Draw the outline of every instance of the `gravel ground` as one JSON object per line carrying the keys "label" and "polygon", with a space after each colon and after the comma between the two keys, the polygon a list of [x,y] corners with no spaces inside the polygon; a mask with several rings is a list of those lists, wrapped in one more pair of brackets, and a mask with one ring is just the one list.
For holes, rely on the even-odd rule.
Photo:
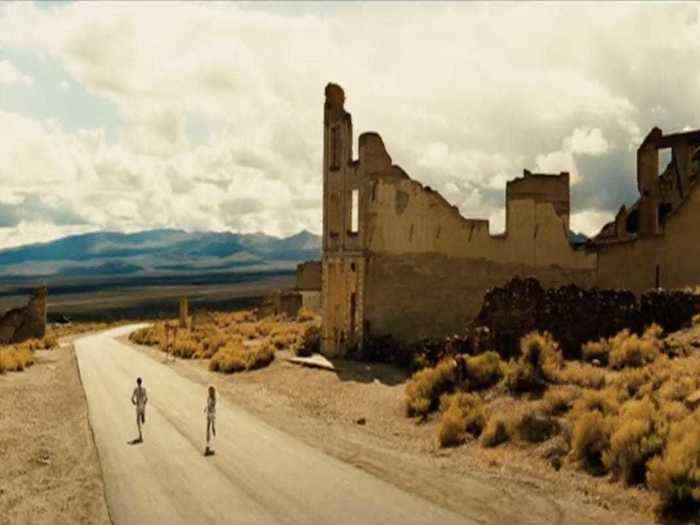
{"label": "gravel ground", "polygon": [[35,352],[35,365],[21,373],[8,373],[0,377],[0,524],[110,524],[105,500],[101,471],[87,416],[87,406],[78,371],[73,346],[67,345],[51,351]]}

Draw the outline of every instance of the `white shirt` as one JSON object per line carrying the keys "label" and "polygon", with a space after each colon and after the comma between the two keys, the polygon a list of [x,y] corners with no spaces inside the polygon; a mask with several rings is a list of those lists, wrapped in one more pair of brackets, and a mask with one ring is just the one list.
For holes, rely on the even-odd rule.
{"label": "white shirt", "polygon": [[145,387],[137,386],[134,390],[132,397],[132,403],[136,403],[137,408],[144,411],[146,403],[148,399]]}

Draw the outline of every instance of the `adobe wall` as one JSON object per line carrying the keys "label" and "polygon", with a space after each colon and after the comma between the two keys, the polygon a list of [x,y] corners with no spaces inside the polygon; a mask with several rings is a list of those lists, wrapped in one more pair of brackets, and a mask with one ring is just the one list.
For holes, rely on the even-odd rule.
{"label": "adobe wall", "polygon": [[48,293],[46,288],[38,288],[26,306],[10,310],[0,317],[0,344],[5,344],[18,343],[33,338],[41,339],[45,336],[47,312],[47,295]]}
{"label": "adobe wall", "polygon": [[673,289],[700,285],[700,184],[696,184],[685,201],[666,222],[663,233],[653,236],[641,237],[626,241],[610,244],[602,244],[598,246],[598,286],[602,288],[622,287],[627,288],[638,294],[655,287],[657,267],[659,272],[659,283],[662,288]]}
{"label": "adobe wall", "polygon": [[345,95],[340,86],[328,84],[324,107],[322,307],[323,314],[322,349],[328,356],[341,354],[368,335],[392,334],[396,339],[405,341],[430,336],[440,336],[462,329],[477,313],[487,288],[504,283],[515,275],[534,276],[551,285],[570,283],[589,285],[593,282],[596,265],[595,254],[574,249],[569,242],[569,220],[570,202],[568,174],[546,175],[526,172],[506,186],[507,229],[504,235],[491,236],[487,220],[465,218],[438,193],[412,179],[392,161],[379,134],[372,132],[359,135],[357,159],[353,157],[352,118],[344,109]]}
{"label": "adobe wall", "polygon": [[321,271],[322,267],[320,261],[308,261],[297,265],[296,276],[296,283],[295,287],[297,290],[310,291],[321,291]]}
{"label": "adobe wall", "polygon": [[410,178],[397,166],[390,166],[378,172],[369,172],[362,162],[362,144],[360,150],[360,172],[366,175],[367,184],[365,209],[363,210],[367,251],[376,254],[414,254],[418,253],[441,254],[459,258],[482,259],[505,264],[524,264],[535,267],[544,267],[554,265],[591,271],[595,270],[595,255],[574,249],[568,241],[568,188],[563,201],[561,194],[551,202],[545,202],[535,191],[538,186],[545,188],[568,186],[568,174],[552,175],[534,175],[529,173],[513,182],[527,182],[532,193],[513,191],[507,201],[508,228],[504,235],[492,236],[489,231],[489,221],[463,218],[456,207],[449,204],[440,194]]}
{"label": "adobe wall", "polygon": [[399,341],[406,342],[464,332],[465,327],[478,315],[486,291],[491,287],[503,285],[515,276],[534,276],[547,287],[556,287],[571,283],[587,286],[593,286],[594,274],[591,270],[566,269],[559,267],[538,268],[518,263],[499,263],[485,259],[459,258],[436,254],[405,254],[401,255],[374,255],[369,257],[367,265],[364,319],[367,324],[366,328],[373,337],[391,334]]}

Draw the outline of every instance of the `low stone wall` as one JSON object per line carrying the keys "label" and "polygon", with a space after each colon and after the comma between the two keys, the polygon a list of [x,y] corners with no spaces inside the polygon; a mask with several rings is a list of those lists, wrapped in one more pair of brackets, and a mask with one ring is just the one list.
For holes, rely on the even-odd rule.
{"label": "low stone wall", "polygon": [[7,344],[18,343],[31,338],[44,338],[46,330],[47,298],[48,293],[46,288],[38,288],[26,306],[10,310],[0,317],[0,344]]}
{"label": "low stone wall", "polygon": [[538,281],[532,278],[524,279],[515,278],[502,287],[494,287],[487,292],[480,312],[473,325],[487,328],[491,346],[505,357],[516,355],[520,338],[533,330],[549,331],[559,343],[566,357],[580,358],[582,344],[603,337],[609,337],[626,328],[639,333],[654,321],[668,332],[677,330],[689,324],[695,312],[700,311],[700,297],[686,292],[653,291],[643,294],[639,302],[632,292],[625,290],[586,289],[571,285],[556,288],[544,289]]}

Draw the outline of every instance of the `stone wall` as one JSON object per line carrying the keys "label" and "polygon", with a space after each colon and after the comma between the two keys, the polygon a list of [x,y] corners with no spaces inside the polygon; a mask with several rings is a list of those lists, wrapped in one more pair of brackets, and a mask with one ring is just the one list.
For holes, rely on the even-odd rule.
{"label": "stone wall", "polygon": [[365,309],[364,314],[367,336],[378,337],[391,334],[400,342],[410,342],[426,338],[439,337],[463,332],[465,327],[479,314],[486,290],[495,286],[502,286],[516,275],[535,276],[548,286],[554,287],[576,282],[583,286],[592,286],[594,276],[590,271],[568,270],[558,267],[537,268],[514,264],[500,264],[486,260],[458,259],[445,256],[425,254],[396,256],[384,255],[370,257],[368,261]]}
{"label": "stone wall", "polygon": [[572,285],[555,288],[545,288],[534,278],[523,279],[515,278],[504,286],[491,288],[485,296],[482,308],[474,322],[475,326],[488,328],[492,347],[503,355],[509,357],[517,354],[520,338],[534,330],[549,331],[559,343],[566,357],[579,358],[582,343],[609,337],[626,328],[639,333],[647,326],[655,322],[659,324],[667,331],[674,331],[689,324],[694,314],[700,310],[700,296],[689,293],[656,291],[644,294],[639,302],[630,290],[603,290],[595,288],[583,288]]}
{"label": "stone wall", "polygon": [[698,226],[700,222],[700,184],[696,184],[683,204],[667,220],[662,234],[635,238],[613,243],[601,243],[598,247],[598,261],[597,280],[600,287],[624,286],[639,294],[658,286],[668,289],[684,288],[688,286],[700,286],[700,241],[698,237]]}
{"label": "stone wall", "polygon": [[21,342],[28,339],[35,338],[44,338],[46,330],[47,296],[48,293],[46,288],[38,288],[26,306],[10,310],[0,317],[0,344],[8,344]]}
{"label": "stone wall", "polygon": [[342,355],[348,347],[367,338],[391,334],[402,342],[446,334],[461,327],[478,313],[483,295],[489,287],[502,284],[517,274],[537,276],[552,285],[574,282],[583,286],[591,284],[595,274],[596,254],[574,248],[569,242],[569,222],[570,202],[568,174],[534,174],[527,171],[506,186],[507,229],[505,233],[492,236],[488,220],[463,218],[459,211],[437,192],[413,179],[393,162],[379,134],[370,131],[359,136],[357,160],[353,156],[353,132],[351,115],[344,109],[345,95],[341,87],[330,83],[325,91],[323,165],[322,346],[327,355]]}
{"label": "stone wall", "polygon": [[296,276],[296,282],[295,289],[302,291],[321,291],[321,261],[308,261],[297,265]]}

